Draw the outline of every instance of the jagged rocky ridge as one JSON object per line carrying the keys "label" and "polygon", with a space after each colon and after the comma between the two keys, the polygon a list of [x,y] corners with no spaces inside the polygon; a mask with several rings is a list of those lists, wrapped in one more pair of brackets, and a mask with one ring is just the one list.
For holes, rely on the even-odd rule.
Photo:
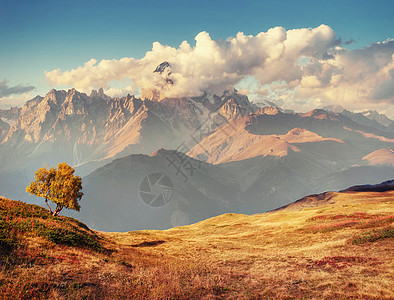
{"label": "jagged rocky ridge", "polygon": [[[241,114],[245,114],[252,109],[247,97],[228,92],[221,97],[206,95],[202,97],[179,99],[165,99],[161,101],[142,100],[129,95],[122,98],[111,98],[105,95],[102,90],[92,92],[90,96],[72,89],[68,91],[60,91],[52,90],[43,98],[37,97],[27,102],[19,111],[18,116],[10,129],[5,122],[0,122],[0,136],[2,140],[0,146],[0,170],[14,169],[22,169],[35,161],[33,168],[45,162],[52,164],[58,161],[68,161],[74,166],[92,162],[99,162],[133,153],[143,153],[148,154],[162,147],[171,148],[180,143],[180,139],[191,133],[210,117],[220,119],[220,124]],[[238,104],[235,99],[241,99]]]}

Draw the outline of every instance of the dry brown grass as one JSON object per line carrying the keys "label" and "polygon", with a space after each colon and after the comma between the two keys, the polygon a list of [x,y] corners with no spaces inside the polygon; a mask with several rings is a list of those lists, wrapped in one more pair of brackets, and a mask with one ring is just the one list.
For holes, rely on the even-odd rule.
{"label": "dry brown grass", "polygon": [[127,298],[148,299],[366,299],[394,299],[393,237],[387,236],[371,241],[367,240],[361,243],[354,243],[355,239],[363,236],[374,230],[393,230],[394,192],[381,193],[337,193],[331,200],[335,203],[296,211],[281,211],[250,216],[234,214],[228,214],[209,219],[190,226],[179,227],[164,231],[140,231],[125,233],[98,233],[103,247],[114,250],[111,254],[99,253],[91,250],[60,246],[36,237],[17,250],[22,255],[37,255],[44,259],[30,265],[26,262],[11,266],[3,265],[0,274],[0,291],[3,299],[19,298],[58,299],[123,299]]}

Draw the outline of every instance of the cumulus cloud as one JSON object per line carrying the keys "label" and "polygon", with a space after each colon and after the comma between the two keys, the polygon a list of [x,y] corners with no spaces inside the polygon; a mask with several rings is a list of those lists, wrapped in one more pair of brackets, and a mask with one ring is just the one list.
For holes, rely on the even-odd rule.
{"label": "cumulus cloud", "polygon": [[[236,87],[254,99],[282,101],[287,108],[300,109],[314,108],[313,105],[340,103],[347,108],[353,109],[376,106],[393,111],[393,57],[394,40],[388,40],[362,49],[348,50],[342,47],[348,42],[342,42],[329,26],[323,25],[315,28],[306,28],[286,30],[282,27],[276,27],[255,35],[247,35],[241,32],[234,37],[230,37],[225,40],[213,40],[207,32],[201,32],[195,38],[195,45],[190,45],[186,40],[177,47],[173,47],[154,42],[151,50],[142,59],[126,58],[115,60],[103,60],[99,62],[94,59],[75,69],[63,71],[59,69],[45,72],[46,77],[51,85],[68,85],[84,91],[101,87],[114,94],[122,92],[122,89],[111,87],[111,82],[116,81],[128,80],[133,83],[125,88],[130,91],[140,88],[152,90],[160,90],[161,94],[167,97],[183,97],[200,95],[204,92],[220,94],[224,90]],[[165,73],[153,72],[159,64],[165,61],[171,65]],[[242,86],[246,78],[252,78],[256,82],[254,90],[248,86]]]}
{"label": "cumulus cloud", "polygon": [[[248,75],[254,76],[263,83],[269,83],[280,79],[288,81],[301,78],[302,74],[301,66],[295,62],[300,57],[308,57],[315,60],[323,59],[329,56],[327,50],[336,44],[335,34],[331,28],[325,25],[314,28],[295,29],[286,31],[283,27],[272,28],[266,32],[261,32],[255,36],[239,33],[234,37],[218,41],[212,40],[208,32],[201,32],[195,38],[196,44],[192,47],[186,40],[177,48],[172,47],[155,42],[151,51],[148,51],[142,59],[124,58],[117,60],[104,60],[97,62],[94,58],[75,69],[67,71],[55,70],[46,72],[46,76],[51,85],[71,85],[80,89],[88,89],[102,87],[109,87],[112,80],[132,79],[133,84],[147,89],[161,89],[167,96],[194,96],[206,92],[219,92],[232,87]],[[171,72],[170,76],[174,84],[168,85],[162,73],[153,73],[157,65],[167,60],[171,66]]]}
{"label": "cumulus cloud", "polygon": [[26,86],[20,85],[14,86],[12,87],[8,86],[8,81],[5,79],[0,82],[0,98],[9,97],[15,95],[23,94],[33,90],[36,88],[33,86]]}
{"label": "cumulus cloud", "polygon": [[346,108],[356,110],[373,109],[377,109],[385,112],[392,117],[394,116],[394,40],[389,40],[382,43],[377,43],[361,49],[351,50],[347,50],[341,49],[333,52],[333,58],[323,62],[319,62],[317,66],[313,65],[305,66],[300,85],[293,89],[296,91],[291,99],[318,99],[323,105],[332,104],[340,104]]}

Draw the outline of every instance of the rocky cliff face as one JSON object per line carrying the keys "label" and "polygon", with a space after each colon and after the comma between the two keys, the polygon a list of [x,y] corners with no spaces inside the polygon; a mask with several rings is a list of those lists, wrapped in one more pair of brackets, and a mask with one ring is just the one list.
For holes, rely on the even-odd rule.
{"label": "rocky cliff face", "polygon": [[[0,118],[3,118],[9,120],[16,120],[19,116],[21,109],[20,107],[12,107],[9,109],[0,109]],[[39,97],[38,95],[37,97]]]}
{"label": "rocky cliff face", "polygon": [[363,115],[369,119],[377,122],[383,126],[387,127],[393,124],[394,122],[387,117],[386,115],[378,113],[376,110],[368,110],[370,111],[365,111],[361,113]]}
{"label": "rocky cliff face", "polygon": [[8,132],[10,128],[10,125],[6,122],[2,121],[1,117],[0,120],[0,141],[4,139]]}

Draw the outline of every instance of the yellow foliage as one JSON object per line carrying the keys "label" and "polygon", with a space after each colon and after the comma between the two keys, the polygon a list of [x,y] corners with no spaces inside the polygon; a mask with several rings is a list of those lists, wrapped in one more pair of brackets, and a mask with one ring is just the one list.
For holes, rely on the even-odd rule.
{"label": "yellow foliage", "polygon": [[[46,202],[49,200],[57,204],[56,210],[53,214],[57,216],[63,207],[79,211],[80,210],[80,206],[78,202],[83,196],[82,189],[82,182],[81,177],[74,175],[75,170],[65,162],[58,164],[58,168],[52,167],[50,169],[46,166],[37,170],[35,173],[35,180],[26,188],[26,192],[39,197],[44,197]],[[52,211],[48,205],[49,208],[52,213]]]}

